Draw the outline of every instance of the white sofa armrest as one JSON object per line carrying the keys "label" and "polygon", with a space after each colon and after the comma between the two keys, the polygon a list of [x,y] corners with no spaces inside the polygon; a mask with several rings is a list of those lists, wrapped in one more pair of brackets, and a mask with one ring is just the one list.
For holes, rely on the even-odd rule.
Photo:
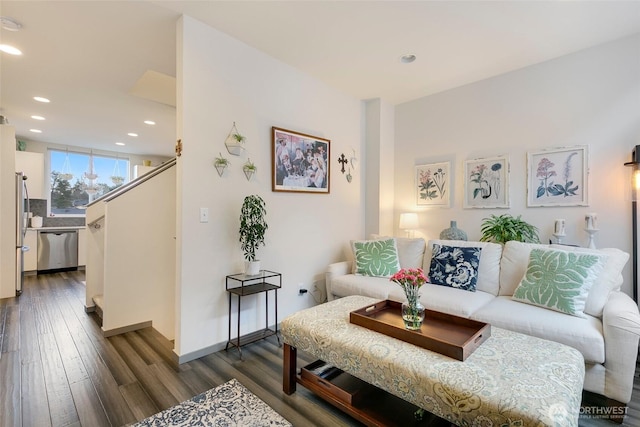
{"label": "white sofa armrest", "polygon": [[329,265],[327,270],[325,274],[325,282],[327,294],[327,300],[331,302],[334,298],[334,295],[332,291],[332,281],[334,277],[338,277],[343,275],[350,274],[352,270],[352,261],[344,261],[342,262],[334,263]]}
{"label": "white sofa armrest", "polygon": [[628,403],[631,399],[640,335],[640,316],[637,305],[629,296],[622,292],[616,291],[611,293],[607,302],[604,307],[602,319],[606,353],[604,366],[606,370],[605,383],[606,395],[623,403]]}

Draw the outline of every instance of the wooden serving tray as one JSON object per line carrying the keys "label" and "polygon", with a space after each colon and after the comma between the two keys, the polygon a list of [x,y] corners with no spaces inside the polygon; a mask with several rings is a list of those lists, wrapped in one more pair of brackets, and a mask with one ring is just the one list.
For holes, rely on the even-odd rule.
{"label": "wooden serving tray", "polygon": [[350,317],[350,322],[355,324],[458,360],[463,361],[491,336],[491,325],[486,323],[431,310],[425,310],[425,318],[420,330],[413,331],[405,329],[403,320],[401,316],[401,303],[390,300],[385,300],[351,312]]}

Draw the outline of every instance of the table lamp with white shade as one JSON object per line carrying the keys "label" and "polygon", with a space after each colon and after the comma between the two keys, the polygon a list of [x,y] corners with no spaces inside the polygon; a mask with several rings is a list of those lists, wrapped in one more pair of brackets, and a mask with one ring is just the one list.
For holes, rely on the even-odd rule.
{"label": "table lamp with white shade", "polygon": [[400,216],[399,228],[407,233],[407,237],[412,237],[412,234],[415,229],[419,228],[419,224],[418,217],[417,213],[401,213]]}

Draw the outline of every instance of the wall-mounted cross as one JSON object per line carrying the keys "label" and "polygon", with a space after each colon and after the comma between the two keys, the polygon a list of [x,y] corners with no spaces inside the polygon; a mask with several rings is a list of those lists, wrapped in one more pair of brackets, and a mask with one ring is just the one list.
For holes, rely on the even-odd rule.
{"label": "wall-mounted cross", "polygon": [[348,162],[348,161],[344,154],[341,154],[338,160],[339,163],[341,163],[341,171],[344,175],[345,171],[345,166]]}

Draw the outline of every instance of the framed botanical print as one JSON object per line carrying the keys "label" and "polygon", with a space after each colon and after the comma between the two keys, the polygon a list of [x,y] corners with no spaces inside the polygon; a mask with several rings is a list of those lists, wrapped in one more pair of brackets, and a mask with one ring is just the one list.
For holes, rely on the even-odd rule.
{"label": "framed botanical print", "polygon": [[451,161],[431,164],[419,165],[415,167],[415,180],[416,202],[417,206],[427,206],[450,207],[451,179]]}
{"label": "framed botanical print", "polygon": [[496,157],[468,160],[464,162],[464,208],[509,208],[509,164],[508,157],[504,156],[498,156]]}
{"label": "framed botanical print", "polygon": [[528,161],[527,206],[532,207],[559,206],[588,206],[588,146],[576,146],[572,147],[536,151],[527,153]]}
{"label": "framed botanical print", "polygon": [[330,140],[280,128],[272,127],[272,191],[314,193],[330,193]]}

